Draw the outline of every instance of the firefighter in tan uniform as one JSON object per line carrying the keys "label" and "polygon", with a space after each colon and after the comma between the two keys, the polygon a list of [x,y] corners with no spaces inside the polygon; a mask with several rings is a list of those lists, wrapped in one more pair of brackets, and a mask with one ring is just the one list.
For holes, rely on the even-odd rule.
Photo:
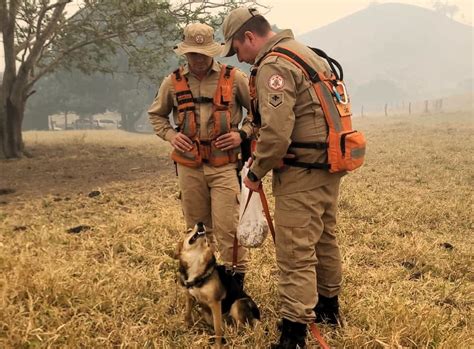
{"label": "firefighter in tan uniform", "polygon": [[[214,41],[214,31],[210,26],[199,23],[187,25],[184,31],[184,40],[175,48],[175,52],[186,57],[187,63],[165,78],[153,103],[148,111],[151,124],[159,137],[170,142],[174,149],[171,156],[176,163],[183,210],[187,227],[190,228],[200,221],[212,229],[222,261],[231,271],[233,256],[233,244],[238,218],[239,205],[238,201],[240,190],[237,174],[237,160],[241,142],[251,135],[252,127],[246,117],[239,129],[243,115],[242,106],[249,110],[249,98],[248,80],[245,74],[235,68],[218,63],[212,58],[221,54],[222,46]],[[236,265],[233,269],[235,279],[242,287],[247,261],[247,250],[239,246]],[[177,129],[173,128],[167,116],[172,112]]]}
{"label": "firefighter in tan uniform", "polygon": [[254,86],[250,86],[255,122],[261,124],[253,162],[245,182],[246,186],[257,191],[263,177],[272,169],[279,168],[273,171],[273,193],[275,197],[276,251],[280,272],[278,289],[280,295],[282,323],[280,341],[271,348],[304,348],[308,324],[316,321],[337,324],[339,319],[338,295],[341,287],[341,258],[335,234],[337,200],[341,175],[318,169],[309,169],[290,166],[278,167],[283,158],[295,158],[306,163],[325,163],[327,156],[326,149],[293,147],[296,143],[318,144],[326,141],[327,127],[321,107],[310,82],[296,65],[281,57],[266,55],[270,50],[277,46],[286,48],[296,53],[317,71],[328,71],[327,63],[302,44],[295,40],[290,30],[274,33],[265,18],[254,9],[238,8],[230,13],[223,23],[223,31],[226,42],[223,55],[228,56],[236,54],[239,59],[255,66],[250,80],[255,79]]}

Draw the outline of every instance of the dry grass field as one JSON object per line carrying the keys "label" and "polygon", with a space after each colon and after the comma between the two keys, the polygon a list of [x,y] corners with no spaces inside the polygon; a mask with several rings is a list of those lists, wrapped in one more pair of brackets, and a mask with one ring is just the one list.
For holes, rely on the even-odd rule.
{"label": "dry grass field", "polygon": [[[178,264],[170,256],[184,227],[173,166],[168,159],[169,146],[155,136],[129,134],[118,131],[26,132],[25,139],[32,158],[0,162],[0,189],[15,189],[13,193],[0,195],[0,348],[204,348],[208,346],[210,330],[199,322],[190,330],[183,326],[184,295],[174,282]],[[341,298],[346,325],[343,329],[320,328],[332,348],[474,348],[473,329],[474,276],[473,259],[473,180],[474,126],[472,113],[356,119],[357,128],[365,132],[369,142],[366,166],[343,179],[338,231],[342,248],[345,280]],[[278,336],[274,325],[278,315],[277,274],[272,243],[269,239],[263,249],[252,250],[246,288],[262,308],[263,320],[256,329],[225,327],[229,348],[266,348]],[[86,224],[91,228],[76,234],[67,233],[68,228]],[[315,342],[308,337],[309,348],[317,348]]]}

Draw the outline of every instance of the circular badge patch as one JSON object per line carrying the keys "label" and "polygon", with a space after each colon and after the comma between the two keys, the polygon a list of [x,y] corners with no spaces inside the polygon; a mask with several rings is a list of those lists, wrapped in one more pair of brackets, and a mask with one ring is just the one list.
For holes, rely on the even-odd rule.
{"label": "circular badge patch", "polygon": [[204,39],[203,35],[199,35],[201,34],[197,35],[196,34],[195,41],[198,44],[202,44],[204,43]]}
{"label": "circular badge patch", "polygon": [[280,75],[276,74],[274,75],[273,75],[269,78],[268,83],[269,87],[274,90],[279,90],[283,88],[285,83],[284,78]]}

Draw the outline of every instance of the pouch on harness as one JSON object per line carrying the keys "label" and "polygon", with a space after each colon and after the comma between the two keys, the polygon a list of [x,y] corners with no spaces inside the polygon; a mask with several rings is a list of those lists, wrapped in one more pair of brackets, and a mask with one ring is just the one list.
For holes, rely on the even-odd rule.
{"label": "pouch on harness", "polygon": [[[213,98],[207,97],[200,97],[194,98],[186,78],[182,75],[182,68],[176,70],[172,75],[172,81],[174,86],[177,103],[178,116],[177,123],[179,131],[189,137],[193,142],[193,147],[190,151],[182,152],[174,149],[170,157],[176,162],[188,167],[199,167],[204,162],[216,167],[237,161],[239,150],[238,148],[227,151],[223,151],[217,148],[215,144],[217,137],[231,131],[232,90],[235,73],[235,68],[229,65],[223,65],[221,71],[217,87]],[[196,103],[213,103],[213,112],[210,121],[214,124],[209,139],[200,139],[196,116]]]}
{"label": "pouch on harness", "polygon": [[[298,67],[312,83],[313,87],[318,98],[328,127],[328,135],[327,142],[304,142],[292,141],[289,148],[323,149],[327,149],[328,163],[311,163],[301,162],[293,158],[284,158],[282,163],[288,166],[300,167],[310,169],[322,169],[334,173],[354,170],[362,165],[364,160],[366,141],[364,135],[360,132],[352,129],[351,119],[352,115],[349,98],[343,79],[343,71],[341,65],[335,60],[325,54],[322,50],[311,48],[317,55],[327,60],[332,72],[330,77],[326,77],[324,73],[317,72],[295,53],[283,47],[276,47],[265,56],[276,56],[284,58]],[[258,103],[256,99],[256,89],[255,82],[258,66],[252,70],[250,80],[250,89],[252,100],[252,113],[259,123]]]}

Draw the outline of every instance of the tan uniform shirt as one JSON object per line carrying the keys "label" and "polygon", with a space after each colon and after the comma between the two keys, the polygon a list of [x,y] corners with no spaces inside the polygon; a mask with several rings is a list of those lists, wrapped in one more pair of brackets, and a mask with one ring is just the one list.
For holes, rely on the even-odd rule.
{"label": "tan uniform shirt", "polygon": [[[259,66],[256,78],[257,95],[261,117],[261,126],[255,154],[255,160],[251,168],[258,178],[262,178],[265,174],[277,165],[287,152],[291,142],[327,142],[327,125],[318,100],[311,83],[297,66],[284,58],[272,56],[268,56],[262,60]],[[311,170],[294,167],[290,167],[280,172],[274,171],[273,182],[273,189],[274,195],[282,195],[302,191],[337,182],[342,174],[332,174],[324,170]],[[256,62],[260,61],[274,46],[280,46],[295,52],[317,71],[329,71],[329,67],[325,61],[304,45],[294,40],[291,30],[285,30],[272,37],[262,49],[257,57]],[[327,155],[325,150],[291,148],[291,152],[296,154],[298,160],[304,162],[327,162]]]}
{"label": "tan uniform shirt", "polygon": [[[177,103],[171,73],[163,81],[155,99],[148,111],[150,121],[157,135],[163,139],[169,141],[177,133],[169,122],[168,115],[173,111],[173,117],[176,125],[177,117]],[[222,65],[214,60],[211,68],[207,75],[201,80],[191,73],[187,65],[183,68],[183,74],[188,80],[189,86],[194,97],[206,97],[213,98],[215,93]],[[232,116],[231,123],[232,128],[237,128],[242,119],[242,106],[249,110],[250,100],[249,94],[248,79],[246,75],[238,69],[234,77]],[[196,103],[196,120],[199,131],[200,139],[209,139],[209,134],[212,129],[212,125],[209,121],[212,115],[212,103]],[[248,116],[243,122],[242,129],[250,136],[252,129]]]}

